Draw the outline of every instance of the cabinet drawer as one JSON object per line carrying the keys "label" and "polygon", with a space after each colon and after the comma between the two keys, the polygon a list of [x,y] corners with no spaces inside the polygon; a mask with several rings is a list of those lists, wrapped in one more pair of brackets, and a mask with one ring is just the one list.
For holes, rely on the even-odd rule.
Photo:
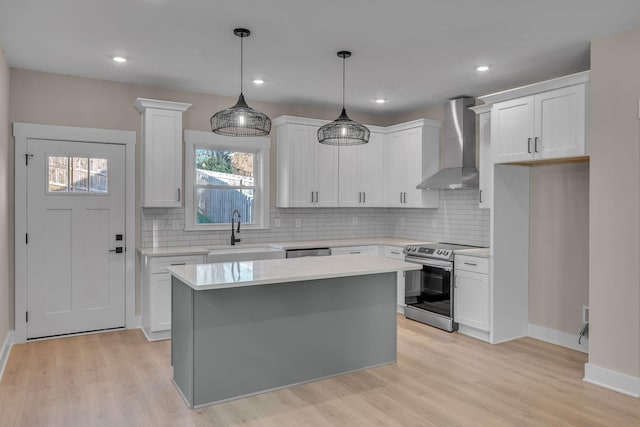
{"label": "cabinet drawer", "polygon": [[182,265],[204,263],[204,255],[189,255],[187,256],[158,257],[152,258],[150,262],[150,270],[152,274],[167,273],[166,267],[169,267],[173,265]]}
{"label": "cabinet drawer", "polygon": [[464,255],[455,255],[455,271],[467,271],[485,274],[489,274],[489,267],[488,258],[477,257]]}
{"label": "cabinet drawer", "polygon": [[384,246],[383,249],[383,256],[386,257],[395,259],[404,260],[405,256],[403,253],[403,247],[388,246]]}
{"label": "cabinet drawer", "polygon": [[366,255],[375,255],[375,256],[379,255],[379,251],[378,246],[354,246],[350,247],[341,247],[331,248],[331,254],[334,255],[359,254]]}

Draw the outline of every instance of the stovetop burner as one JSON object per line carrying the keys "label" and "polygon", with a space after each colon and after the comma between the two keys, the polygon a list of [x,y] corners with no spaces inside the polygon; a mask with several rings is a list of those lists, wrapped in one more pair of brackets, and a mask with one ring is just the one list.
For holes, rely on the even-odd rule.
{"label": "stovetop burner", "polygon": [[471,249],[476,247],[474,246],[464,245],[449,243],[430,243],[432,244],[409,245],[405,246],[403,252],[406,255],[414,257],[431,258],[449,261],[453,261],[454,251],[464,249]]}

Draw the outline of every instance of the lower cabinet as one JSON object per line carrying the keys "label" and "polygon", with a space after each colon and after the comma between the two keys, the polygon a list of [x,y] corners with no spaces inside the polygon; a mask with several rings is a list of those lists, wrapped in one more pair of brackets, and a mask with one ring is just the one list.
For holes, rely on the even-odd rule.
{"label": "lower cabinet", "polygon": [[[397,312],[403,314],[406,305],[405,302],[405,272],[397,272]],[[403,252],[403,247],[389,246],[384,246],[382,256],[394,259],[401,260],[405,259]]]}
{"label": "lower cabinet", "polygon": [[489,288],[488,259],[478,257],[455,255],[454,292],[454,321],[459,324],[459,331],[488,341],[488,334],[490,329],[489,318]]}
{"label": "lower cabinet", "polygon": [[146,337],[151,341],[171,338],[171,274],[167,271],[166,267],[178,265],[205,263],[205,255],[186,255],[182,256],[143,257],[142,281],[141,286],[142,312],[142,327]]}

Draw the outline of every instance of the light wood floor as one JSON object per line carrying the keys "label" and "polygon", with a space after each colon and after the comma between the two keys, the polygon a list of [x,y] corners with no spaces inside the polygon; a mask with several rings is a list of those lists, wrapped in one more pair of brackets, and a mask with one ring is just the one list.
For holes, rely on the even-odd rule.
{"label": "light wood floor", "polygon": [[0,386],[0,426],[226,426],[241,425],[264,426],[535,426],[546,425],[605,426],[640,426],[640,401],[581,381],[587,355],[531,339],[524,339],[493,346],[459,334],[451,334],[399,317],[398,342],[398,363],[196,410],[187,409],[171,382],[170,351],[169,341],[148,343],[140,331],[123,331],[29,343],[14,346]]}

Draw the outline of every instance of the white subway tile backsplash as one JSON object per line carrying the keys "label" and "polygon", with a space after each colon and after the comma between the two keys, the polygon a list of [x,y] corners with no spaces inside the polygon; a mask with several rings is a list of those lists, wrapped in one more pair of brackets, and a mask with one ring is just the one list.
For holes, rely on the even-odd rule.
{"label": "white subway tile backsplash", "polygon": [[[441,191],[440,207],[436,209],[358,208],[272,209],[270,222],[273,226],[275,217],[280,220],[280,227],[263,230],[243,229],[240,236],[244,243],[279,241],[380,237],[410,238],[419,240],[448,242],[481,246],[489,246],[489,209],[478,209],[478,190]],[[176,208],[166,209],[148,208],[142,210],[141,225],[142,247],[151,247],[225,244],[229,242],[230,231],[184,231],[184,209]],[[302,224],[300,228],[295,227],[295,219],[300,217]],[[353,225],[353,217],[357,217],[357,225]],[[436,228],[432,227],[435,220]]]}

